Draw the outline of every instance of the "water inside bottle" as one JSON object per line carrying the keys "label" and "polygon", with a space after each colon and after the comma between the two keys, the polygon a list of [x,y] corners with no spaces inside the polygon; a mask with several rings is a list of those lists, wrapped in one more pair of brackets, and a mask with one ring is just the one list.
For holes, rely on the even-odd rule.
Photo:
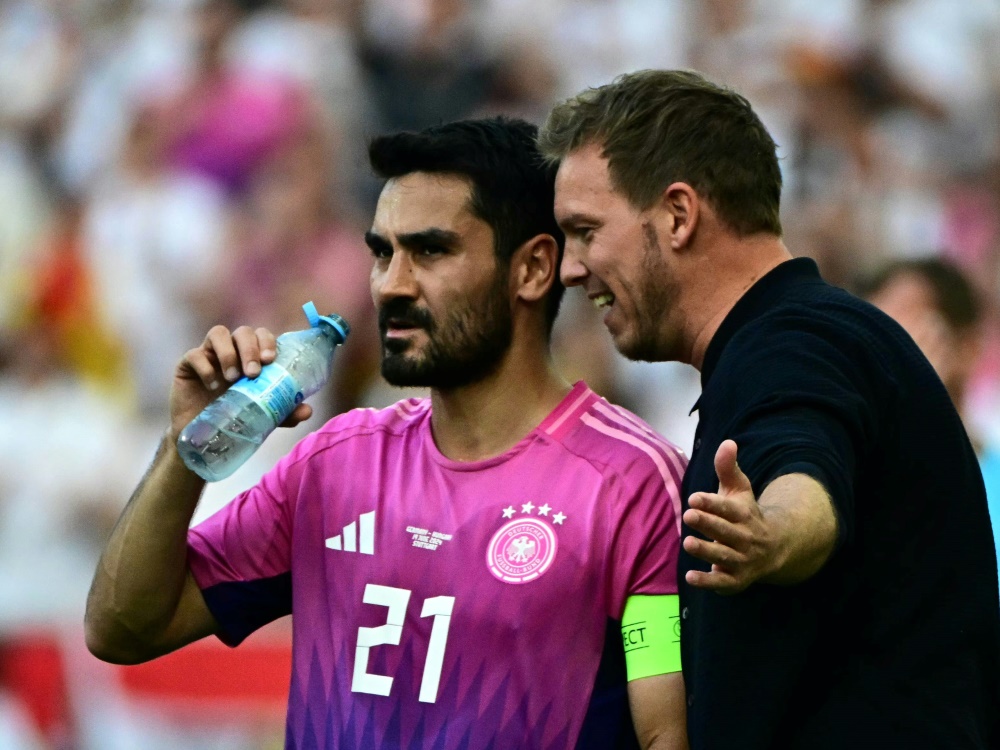
{"label": "water inside bottle", "polygon": [[256,403],[243,395],[233,394],[230,400],[240,403],[230,403],[227,409],[221,401],[212,418],[192,423],[178,446],[179,453],[189,468],[207,481],[218,481],[231,475],[253,454],[264,439],[274,427],[271,417]]}

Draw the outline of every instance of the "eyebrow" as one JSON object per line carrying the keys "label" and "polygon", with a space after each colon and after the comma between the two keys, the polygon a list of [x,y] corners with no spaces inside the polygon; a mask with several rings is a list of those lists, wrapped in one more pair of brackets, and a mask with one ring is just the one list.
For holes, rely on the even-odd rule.
{"label": "eyebrow", "polygon": [[[439,245],[447,247],[452,247],[459,244],[460,238],[459,233],[438,228],[430,228],[425,230],[397,235],[396,239],[402,247],[412,248],[430,245]],[[365,241],[372,250],[381,251],[388,251],[393,248],[389,240],[373,231],[367,231],[365,235]]]}
{"label": "eyebrow", "polygon": [[373,231],[370,230],[365,233],[364,238],[365,242],[372,251],[378,252],[391,251],[391,243],[386,239]]}

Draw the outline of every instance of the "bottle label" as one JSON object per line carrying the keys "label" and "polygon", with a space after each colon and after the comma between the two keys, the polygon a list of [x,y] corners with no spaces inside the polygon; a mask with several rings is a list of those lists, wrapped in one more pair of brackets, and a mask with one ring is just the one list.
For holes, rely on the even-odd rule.
{"label": "bottle label", "polygon": [[231,386],[230,390],[242,393],[262,406],[277,426],[294,410],[295,406],[302,402],[304,397],[296,381],[284,367],[276,363],[272,363],[262,369],[261,373],[254,379],[243,377]]}

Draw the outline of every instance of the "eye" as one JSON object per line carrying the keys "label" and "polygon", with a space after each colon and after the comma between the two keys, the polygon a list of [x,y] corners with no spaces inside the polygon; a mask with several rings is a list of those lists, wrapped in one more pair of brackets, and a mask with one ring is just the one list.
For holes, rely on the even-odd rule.
{"label": "eye", "polygon": [[380,260],[389,259],[392,257],[393,251],[391,246],[371,246],[370,249],[373,257]]}
{"label": "eye", "polygon": [[446,248],[440,245],[428,244],[420,245],[419,252],[421,256],[434,256],[444,254],[448,251]]}

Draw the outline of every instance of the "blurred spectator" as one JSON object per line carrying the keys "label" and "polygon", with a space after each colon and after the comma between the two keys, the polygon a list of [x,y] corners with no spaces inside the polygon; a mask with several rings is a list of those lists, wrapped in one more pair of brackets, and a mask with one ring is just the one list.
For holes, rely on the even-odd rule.
{"label": "blurred spectator", "polygon": [[329,165],[334,162],[335,141],[327,136],[327,129],[319,126],[299,132],[255,171],[237,215],[237,220],[219,272],[227,280],[223,289],[213,288],[214,305],[206,320],[223,323],[232,328],[244,324],[265,326],[278,333],[306,326],[301,307],[311,299],[322,311],[339,313],[352,327],[351,336],[336,357],[332,412],[354,407],[359,390],[377,372],[378,342],[368,287],[371,256],[363,241],[363,230],[333,189]]}
{"label": "blurred spectator", "polygon": [[117,163],[132,117],[134,102],[147,100],[162,93],[168,82],[172,85],[190,74],[194,52],[194,42],[188,15],[189,7],[200,0],[125,0],[114,2],[85,2],[74,4],[78,17],[79,68],[76,72],[77,77],[59,113],[61,126],[49,155],[59,182],[67,190],[77,195],[85,193],[100,174]]}
{"label": "blurred spectator", "polygon": [[[997,128],[991,114],[997,102],[995,40],[1000,32],[1000,7],[989,1],[956,5],[944,0],[870,0],[838,3],[849,8],[851,34],[840,45],[814,48],[797,42],[789,48],[789,61],[804,98],[797,135],[796,169],[801,173],[796,205],[808,222],[797,228],[816,237],[815,250],[835,278],[845,283],[859,266],[871,271],[883,258],[902,255],[927,257],[938,253],[947,243],[945,197],[951,178],[997,160]],[[831,195],[823,189],[838,185],[842,188]],[[847,230],[847,241],[836,242]]]}
{"label": "blurred spectator", "polygon": [[244,189],[255,167],[284,142],[309,116],[308,94],[291,79],[268,75],[232,64],[227,57],[228,42],[249,13],[240,0],[203,0],[196,13],[196,51],[192,76],[181,83],[179,90],[161,98],[163,124],[170,127],[168,158],[172,165],[212,179],[229,192],[237,193]]}
{"label": "blurred spectator", "polygon": [[[80,617],[89,586],[87,571],[97,563],[96,554],[119,514],[130,484],[140,478],[124,461],[145,460],[155,448],[159,430],[147,432],[134,425],[119,405],[77,379],[62,357],[56,330],[42,320],[7,337],[0,350],[0,469],[0,633],[0,704],[6,689],[26,710],[23,715],[46,741],[41,747],[73,747],[72,708],[67,702],[62,643],[71,637],[76,644],[83,638]],[[54,455],[60,470],[51,470]]]}
{"label": "blurred spectator", "polygon": [[53,353],[81,380],[98,388],[107,396],[123,407],[134,407],[136,403],[135,383],[124,341],[110,330],[104,315],[106,289],[97,288],[91,267],[82,247],[82,211],[77,201],[65,195],[58,200],[46,239],[40,243],[30,285],[30,299],[26,307],[27,322],[47,330],[57,351]]}
{"label": "blurred spectator", "polygon": [[477,117],[500,115],[518,117],[537,124],[543,122],[559,88],[559,72],[546,46],[529,40],[508,40],[502,50],[498,51],[496,73],[484,100],[473,113]]}
{"label": "blurred spectator", "polygon": [[974,287],[957,266],[947,261],[935,259],[899,260],[886,266],[862,285],[861,293],[898,322],[910,334],[937,372],[965,422],[982,467],[997,546],[997,552],[1000,557],[1000,444],[994,444],[985,436],[975,431],[968,417],[967,405],[968,387],[982,352],[985,314]]}
{"label": "blurred spectator", "polygon": [[46,232],[51,212],[50,202],[44,191],[44,184],[23,145],[14,138],[0,133],[0,335],[6,329],[17,327],[23,323],[24,311],[29,299],[30,280],[35,259],[32,255]]}
{"label": "blurred spectator", "polygon": [[[5,415],[0,425],[0,595],[0,627],[53,624],[79,626],[78,618],[89,584],[86,568],[97,561],[93,554],[121,510],[121,498],[128,495],[127,483],[140,478],[121,461],[125,455],[140,459],[155,448],[156,431],[145,442],[134,439],[138,432],[122,407],[99,391],[85,386],[66,365],[54,330],[41,321],[4,341],[0,371],[0,407]],[[43,468],[57,455],[61,471]]]}
{"label": "blurred spectator", "polygon": [[471,0],[368,0],[363,18],[361,56],[370,79],[371,91],[376,108],[376,130],[383,131],[418,129],[464,117],[477,110],[487,98],[496,74],[495,60],[490,56]]}
{"label": "blurred spectator", "polygon": [[235,66],[248,72],[294,80],[317,95],[326,106],[327,113],[339,119],[341,125],[357,120],[356,112],[363,111],[366,105],[361,87],[360,73],[352,26],[353,19],[349,3],[344,0],[289,0],[283,4],[275,4],[247,17],[244,23],[234,31],[228,50],[228,60]]}
{"label": "blurred spectator", "polygon": [[73,53],[67,26],[55,5],[32,0],[15,0],[0,5],[0,333],[5,327],[19,325],[27,298],[33,260],[30,255],[44,234],[49,216],[50,203],[45,193],[45,137],[51,112],[65,94],[69,84]]}
{"label": "blurred spectator", "polygon": [[128,133],[119,163],[95,185],[83,209],[83,254],[92,274],[102,316],[115,334],[127,347],[132,378],[137,387],[138,406],[145,413],[159,414],[177,355],[200,342],[207,327],[194,304],[205,296],[223,247],[226,217],[224,197],[214,183],[196,175],[182,173],[167,164],[168,134],[165,124],[166,113],[156,107],[138,109]]}
{"label": "blurred spectator", "polygon": [[69,31],[58,4],[28,0],[13,0],[0,6],[0,126],[7,128],[29,129],[42,121],[64,93],[69,81],[74,56]]}
{"label": "blurred spectator", "polygon": [[535,50],[532,54],[544,53],[553,66],[557,85],[552,100],[571,95],[586,87],[604,83],[621,73],[640,68],[684,67],[690,62],[689,47],[697,29],[691,19],[701,3],[688,0],[551,0],[542,3],[529,0],[488,0],[483,5],[483,29],[492,49],[501,52],[513,42],[513,46],[530,45]]}
{"label": "blurred spectator", "polygon": [[291,80],[311,92],[321,113],[321,120],[330,123],[331,133],[340,133],[338,147],[332,155],[331,171],[339,177],[336,182],[341,202],[357,201],[358,183],[366,181],[370,170],[357,167],[366,163],[364,134],[370,131],[374,105],[366,91],[354,32],[357,23],[355,6],[360,6],[359,0],[290,0],[283,4],[275,4],[249,16],[244,24],[234,32],[229,48],[231,64],[252,74]]}

